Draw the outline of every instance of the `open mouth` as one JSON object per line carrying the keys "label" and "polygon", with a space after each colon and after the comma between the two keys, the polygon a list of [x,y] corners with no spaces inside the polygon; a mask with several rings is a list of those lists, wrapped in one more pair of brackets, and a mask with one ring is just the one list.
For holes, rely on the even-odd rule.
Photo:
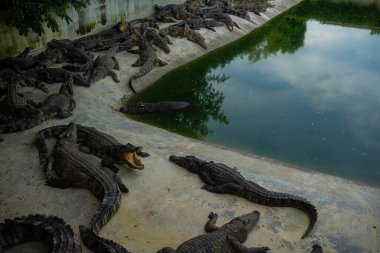
{"label": "open mouth", "polygon": [[227,26],[230,31],[233,31],[233,25],[229,24]]}
{"label": "open mouth", "polygon": [[144,169],[144,166],[140,159],[137,157],[136,152],[126,152],[128,153],[124,153],[124,159],[125,161],[131,168],[140,170]]}

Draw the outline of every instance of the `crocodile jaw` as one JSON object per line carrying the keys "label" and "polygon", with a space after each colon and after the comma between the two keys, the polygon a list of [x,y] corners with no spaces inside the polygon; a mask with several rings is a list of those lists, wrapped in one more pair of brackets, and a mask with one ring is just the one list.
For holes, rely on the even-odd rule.
{"label": "crocodile jaw", "polygon": [[124,159],[125,161],[131,168],[140,170],[144,169],[144,166],[139,158],[137,157],[136,152],[127,152],[125,153],[124,154]]}

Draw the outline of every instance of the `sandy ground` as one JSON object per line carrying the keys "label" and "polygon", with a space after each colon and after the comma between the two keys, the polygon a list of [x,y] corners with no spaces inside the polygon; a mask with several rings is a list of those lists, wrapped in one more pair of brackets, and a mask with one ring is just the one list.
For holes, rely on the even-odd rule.
{"label": "sandy ground", "polygon": [[[52,120],[32,129],[19,133],[3,135],[5,141],[0,144],[0,222],[7,218],[36,213],[60,216],[73,226],[79,238],[78,224],[87,225],[98,206],[99,202],[89,191],[82,189],[56,189],[44,185],[44,175],[38,163],[38,154],[33,142],[35,133],[43,128],[58,124],[66,124],[71,121],[96,128],[112,135],[123,143],[131,143],[142,146],[151,156],[143,159],[146,168],[140,172],[125,167],[121,168],[120,175],[131,191],[123,195],[121,207],[108,224],[100,231],[100,235],[113,240],[123,245],[132,252],[155,252],[165,246],[177,247],[180,243],[192,237],[203,233],[209,212],[216,212],[220,215],[218,226],[234,217],[258,209],[261,213],[260,221],[245,243],[246,246],[269,246],[272,252],[309,252],[314,241],[320,243],[326,252],[379,252],[380,204],[380,189],[359,185],[341,178],[298,169],[263,158],[180,136],[139,122],[134,122],[118,112],[113,111],[109,106],[116,107],[121,106],[120,97],[132,95],[126,85],[128,78],[137,70],[131,67],[137,56],[123,52],[116,55],[122,69],[117,73],[122,81],[118,84],[108,77],[94,84],[91,88],[75,87],[75,96],[77,106],[72,117],[64,120]],[[213,194],[200,189],[203,184],[198,176],[190,173],[168,161],[168,157],[173,154],[180,155],[194,155],[204,159],[220,162],[232,167],[236,166],[245,177],[271,190],[289,193],[305,197],[318,208],[319,218],[310,236],[304,240],[300,239],[308,224],[307,217],[301,212],[292,208],[275,208],[258,205],[234,196]],[[155,69],[144,77],[135,81],[134,86],[139,91],[151,84],[164,74],[178,66],[207,52],[242,36],[258,26],[244,20],[233,17],[243,29],[230,32],[225,27],[217,28],[217,33],[201,30],[210,49],[205,50],[190,42],[180,39],[173,39],[172,52],[168,55],[158,50],[159,57],[170,63],[167,66]],[[260,17],[252,14],[252,19],[259,25],[300,1],[296,0],[277,0],[275,8],[270,9]],[[46,247],[39,243],[30,243],[13,248],[7,252],[46,252]],[[43,99],[47,95],[26,89],[24,92]],[[51,92],[56,92],[59,88],[58,84],[51,87]],[[83,245],[83,253],[89,251]],[[51,140],[50,147],[55,143]]]}

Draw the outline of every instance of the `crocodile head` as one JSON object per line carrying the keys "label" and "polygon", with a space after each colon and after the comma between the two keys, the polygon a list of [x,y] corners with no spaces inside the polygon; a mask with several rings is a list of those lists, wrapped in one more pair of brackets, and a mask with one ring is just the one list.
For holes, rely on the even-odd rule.
{"label": "crocodile head", "polygon": [[202,167],[206,162],[197,158],[194,156],[179,156],[171,155],[169,158],[170,161],[184,168],[193,173],[199,173]]}
{"label": "crocodile head", "polygon": [[253,211],[253,212],[237,217],[233,219],[228,223],[224,226],[231,231],[236,234],[236,236],[240,242],[244,242],[247,238],[248,233],[251,232],[258,221],[260,217],[260,212],[256,211]]}
{"label": "crocodile head", "polygon": [[128,27],[128,26],[127,22],[121,21],[119,22],[118,22],[116,26],[117,28],[120,32],[124,32]]}
{"label": "crocodile head", "polygon": [[137,157],[137,153],[139,150],[140,149],[135,147],[133,148],[132,148],[128,145],[121,145],[116,148],[115,156],[116,155],[117,157],[118,155],[117,160],[127,164],[131,168],[140,170],[144,169],[144,166],[140,159]]}

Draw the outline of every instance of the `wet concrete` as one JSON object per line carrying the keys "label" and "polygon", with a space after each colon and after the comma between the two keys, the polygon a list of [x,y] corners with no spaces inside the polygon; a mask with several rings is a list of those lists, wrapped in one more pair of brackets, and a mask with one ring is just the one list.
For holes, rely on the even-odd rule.
{"label": "wet concrete", "polygon": [[[77,106],[72,117],[64,120],[52,120],[32,129],[19,133],[3,135],[4,141],[0,146],[0,222],[7,218],[36,213],[59,216],[71,224],[78,235],[78,224],[88,225],[99,204],[98,200],[86,189],[56,189],[44,185],[44,174],[38,163],[38,153],[33,144],[34,134],[43,128],[58,124],[65,124],[71,121],[82,124],[92,126],[113,136],[123,143],[131,143],[142,146],[151,156],[143,159],[146,168],[139,172],[122,166],[120,176],[131,191],[123,195],[121,206],[117,213],[101,231],[100,235],[120,243],[132,252],[155,252],[165,246],[177,247],[181,242],[204,232],[204,226],[209,212],[217,212],[219,216],[218,226],[234,217],[258,209],[261,213],[260,221],[248,238],[245,246],[269,246],[272,252],[310,252],[311,246],[314,242],[319,242],[327,252],[379,252],[380,202],[380,189],[359,185],[341,178],[299,169],[257,156],[176,135],[161,129],[128,119],[125,115],[110,109],[121,105],[120,97],[132,95],[126,84],[128,79],[137,69],[130,66],[138,57],[121,51],[117,56],[122,69],[116,72],[122,81],[118,84],[108,77],[94,84],[91,88],[75,87],[75,96]],[[258,205],[237,197],[229,195],[212,194],[201,189],[203,184],[197,175],[189,173],[167,160],[171,154],[182,155],[194,155],[204,159],[220,162],[232,167],[237,167],[245,177],[271,190],[289,193],[305,197],[318,208],[319,218],[310,236],[304,240],[300,239],[308,224],[307,217],[300,211],[290,208],[275,208]],[[159,56],[170,63],[167,67],[156,68],[146,76],[133,82],[138,92],[175,67],[208,52],[192,43],[181,39],[173,39],[172,52],[168,55],[157,49]],[[217,28],[216,34],[201,29],[210,50],[236,39],[258,26],[245,20],[233,17],[243,29],[230,32],[225,27]],[[299,2],[294,0],[278,0],[275,9],[270,9],[261,17],[252,15],[252,19],[259,24]],[[35,243],[13,248],[7,252],[42,252],[44,247]],[[42,100],[47,95],[27,89],[23,91]],[[56,92],[59,88],[59,84],[51,86],[51,92]],[[50,150],[55,141],[50,141]],[[83,252],[88,252],[83,245]]]}

